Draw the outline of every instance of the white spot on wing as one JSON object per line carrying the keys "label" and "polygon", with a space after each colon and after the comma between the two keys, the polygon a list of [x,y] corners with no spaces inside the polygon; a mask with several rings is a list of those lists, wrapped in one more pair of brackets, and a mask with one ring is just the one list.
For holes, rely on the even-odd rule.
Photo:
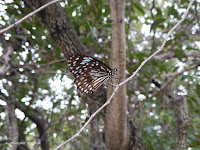
{"label": "white spot on wing", "polygon": [[83,61],[79,64],[83,64],[82,65],[86,63],[88,63]]}
{"label": "white spot on wing", "polygon": [[77,69],[75,70],[77,70],[81,67],[79,66],[75,68]]}
{"label": "white spot on wing", "polygon": [[105,68],[101,66],[101,69],[105,71]]}

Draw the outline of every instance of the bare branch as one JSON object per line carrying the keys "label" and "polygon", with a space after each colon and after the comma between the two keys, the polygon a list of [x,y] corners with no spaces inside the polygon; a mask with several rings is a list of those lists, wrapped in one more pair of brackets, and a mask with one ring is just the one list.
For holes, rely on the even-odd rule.
{"label": "bare branch", "polygon": [[13,24],[0,31],[0,35],[1,34],[16,26],[22,22],[23,21],[32,16],[46,7],[57,2],[60,2],[62,0],[54,0],[42,6],[29,14],[16,22]]}
{"label": "bare branch", "polygon": [[[169,59],[174,57],[175,53],[174,51],[168,51],[168,52],[158,55],[154,57],[155,59],[160,60]],[[185,57],[189,57],[200,58],[200,51],[198,50],[191,50],[189,51],[183,51],[183,52],[185,56]]]}
{"label": "bare branch", "polygon": [[172,76],[160,89],[162,90],[169,84],[178,76],[187,71],[197,68],[199,65],[200,64],[196,64],[192,66],[184,69],[179,72],[176,73],[172,75]]}
{"label": "bare branch", "polygon": [[[27,63],[23,65],[16,64],[12,64],[12,65],[14,68],[14,69],[18,70],[17,69],[21,68],[29,70],[32,70],[40,72],[46,72],[40,69],[45,68],[55,63],[65,62],[66,60],[66,58],[60,58],[62,59],[57,59],[52,61],[45,64],[38,64],[30,63],[32,64]],[[52,71],[49,73],[55,73],[57,72],[52,72]]]}
{"label": "bare branch", "polygon": [[[193,65],[189,67],[184,69],[179,72],[172,74],[170,74],[170,79],[166,82],[160,87],[160,91],[164,90],[169,84],[173,82],[176,77],[184,73],[184,72],[192,70],[198,67],[199,66],[200,66],[199,64],[194,64],[196,65]],[[159,92],[156,92],[152,94],[151,97],[155,97],[158,93]]]}
{"label": "bare branch", "polygon": [[144,65],[156,55],[160,52],[161,52],[167,41],[169,37],[173,32],[183,21],[186,17],[187,13],[188,14],[190,7],[191,9],[192,3],[196,0],[192,0],[189,4],[189,5],[186,11],[183,15],[181,20],[169,31],[164,41],[161,46],[156,52],[151,55],[145,60],[144,60],[134,73],[128,78],[119,84],[115,86],[117,87],[114,90],[114,91],[110,97],[105,104],[102,105],[96,112],[91,115],[91,116],[81,129],[73,136],[69,139],[54,149],[54,150],[58,150],[59,149],[63,146],[71,141],[80,135],[80,134],[90,122],[99,112],[109,104],[117,91],[121,86],[131,80],[141,69]]}
{"label": "bare branch", "polygon": [[[154,97],[160,94],[160,91],[162,91],[168,87],[174,80],[174,79],[182,74],[187,71],[189,71],[195,69],[199,66],[200,66],[199,64],[194,64],[196,65],[193,65],[189,67],[185,68],[179,72],[171,74],[165,75],[169,78],[167,82],[165,82],[161,87],[157,87],[159,88],[159,91],[157,91],[150,95],[152,96],[148,97],[150,98]],[[140,108],[141,108],[141,106],[148,100],[143,100],[145,101],[138,101],[138,105],[137,103],[135,107],[134,110]]]}

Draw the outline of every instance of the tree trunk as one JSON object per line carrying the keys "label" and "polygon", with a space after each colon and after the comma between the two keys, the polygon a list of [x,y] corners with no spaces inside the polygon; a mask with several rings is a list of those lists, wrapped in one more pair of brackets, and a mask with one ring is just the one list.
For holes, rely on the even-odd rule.
{"label": "tree trunk", "polygon": [[[109,150],[126,150],[128,147],[129,137],[128,133],[127,118],[126,111],[127,113],[126,89],[126,85],[123,85],[117,92],[115,96],[109,105],[107,106],[106,111],[105,137],[107,145]],[[125,78],[126,55],[125,46],[125,26],[124,22],[125,6],[125,1],[123,0],[110,0],[111,17],[112,27],[112,41],[110,57],[110,66],[113,68],[117,68],[118,70],[116,77],[120,79],[122,82]],[[113,87],[109,85],[108,92],[108,98],[109,98],[113,91]],[[118,80],[113,80],[113,84],[118,84]]]}

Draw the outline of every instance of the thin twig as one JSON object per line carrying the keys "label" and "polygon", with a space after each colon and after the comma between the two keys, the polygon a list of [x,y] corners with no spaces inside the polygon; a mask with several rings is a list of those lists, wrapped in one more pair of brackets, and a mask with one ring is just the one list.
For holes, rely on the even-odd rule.
{"label": "thin twig", "polygon": [[109,99],[108,98],[107,102],[102,105],[96,112],[91,115],[91,116],[81,129],[73,136],[63,143],[54,149],[55,150],[57,150],[66,144],[74,139],[80,135],[80,134],[84,129],[97,114],[110,103],[115,94],[119,88],[121,86],[132,79],[141,69],[144,65],[156,55],[160,52],[161,52],[166,43],[168,39],[168,38],[172,33],[183,21],[186,17],[187,13],[188,14],[190,7],[191,9],[192,3],[195,1],[193,0],[189,3],[189,5],[186,11],[183,15],[182,19],[169,31],[164,41],[159,49],[145,60],[144,60],[134,73],[128,78],[119,84],[117,85]]}
{"label": "thin twig", "polygon": [[62,1],[60,0],[54,0],[42,6],[29,14],[16,22],[13,24],[9,26],[4,29],[1,30],[0,33],[1,34],[5,32],[19,24],[23,21],[32,16],[46,7],[57,2]]}

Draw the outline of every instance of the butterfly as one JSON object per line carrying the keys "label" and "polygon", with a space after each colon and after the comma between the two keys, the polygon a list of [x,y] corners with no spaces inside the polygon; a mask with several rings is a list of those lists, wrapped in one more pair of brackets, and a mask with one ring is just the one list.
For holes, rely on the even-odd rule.
{"label": "butterfly", "polygon": [[104,63],[101,61],[93,57],[87,56],[73,55],[68,59],[68,63],[69,71],[71,72],[75,79],[74,83],[78,86],[77,87],[81,92],[86,93],[94,93],[98,87],[99,87],[105,82],[109,79],[113,77],[117,72],[117,69],[112,69]]}

